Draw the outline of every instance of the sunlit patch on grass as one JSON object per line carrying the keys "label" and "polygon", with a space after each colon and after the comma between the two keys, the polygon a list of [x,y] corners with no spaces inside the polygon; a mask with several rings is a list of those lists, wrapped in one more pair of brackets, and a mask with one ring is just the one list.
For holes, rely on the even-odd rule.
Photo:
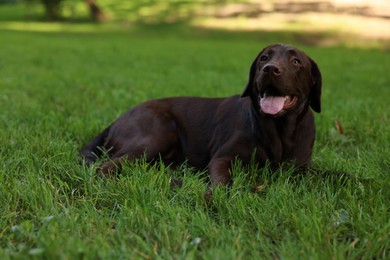
{"label": "sunlit patch on grass", "polygon": [[296,34],[307,44],[322,46],[329,46],[342,45],[350,47],[364,47],[371,48],[376,47],[388,49],[390,45],[390,19],[385,19],[342,14],[312,13],[296,14],[274,13],[267,13],[255,18],[249,17],[211,17],[195,19],[191,22],[192,26],[210,29],[220,29],[232,31],[237,31],[260,32],[265,31],[284,32]]}
{"label": "sunlit patch on grass", "polygon": [[56,22],[2,22],[0,25],[0,30],[24,31],[33,32],[74,32],[78,33],[89,32],[97,32],[112,31],[125,30],[119,26],[112,23],[99,24],[89,23],[79,24],[75,24]]}

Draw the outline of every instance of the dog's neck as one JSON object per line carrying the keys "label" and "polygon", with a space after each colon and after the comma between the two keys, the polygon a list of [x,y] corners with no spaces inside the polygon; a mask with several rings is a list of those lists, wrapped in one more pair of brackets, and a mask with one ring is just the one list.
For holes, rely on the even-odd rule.
{"label": "dog's neck", "polygon": [[[303,107],[301,113],[298,114],[294,113],[287,113],[280,117],[272,117],[261,115],[262,119],[270,122],[262,126],[269,126],[264,128],[270,147],[278,147],[281,149],[271,149],[273,153],[271,156],[277,162],[295,161],[299,160],[297,154],[301,144],[300,145],[301,136],[308,135],[312,133],[305,133],[306,129],[302,129],[303,122],[310,119],[313,115],[308,105]],[[274,135],[276,131],[278,134]],[[300,164],[302,162],[296,162]],[[276,150],[278,154],[275,153]]]}

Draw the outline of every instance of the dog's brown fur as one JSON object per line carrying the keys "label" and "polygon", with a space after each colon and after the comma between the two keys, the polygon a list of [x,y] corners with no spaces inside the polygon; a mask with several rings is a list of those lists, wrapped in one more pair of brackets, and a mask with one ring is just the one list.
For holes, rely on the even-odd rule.
{"label": "dog's brown fur", "polygon": [[[250,69],[249,81],[242,95],[223,98],[176,97],[149,101],[135,107],[123,115],[82,149],[81,153],[87,162],[94,162],[101,153],[99,147],[109,150],[111,161],[104,163],[99,172],[107,173],[120,167],[123,160],[131,160],[146,155],[146,160],[150,162],[160,158],[166,163],[176,165],[186,161],[191,165],[199,169],[207,169],[213,184],[227,184],[231,182],[231,161],[238,157],[245,164],[253,159],[262,166],[268,161],[275,167],[285,162],[290,162],[299,167],[310,167],[312,150],[315,134],[315,127],[313,114],[309,106],[316,112],[321,111],[321,74],[315,62],[301,51],[291,46],[278,44],[266,47],[255,59]],[[276,102],[276,96],[286,97],[284,103]]]}

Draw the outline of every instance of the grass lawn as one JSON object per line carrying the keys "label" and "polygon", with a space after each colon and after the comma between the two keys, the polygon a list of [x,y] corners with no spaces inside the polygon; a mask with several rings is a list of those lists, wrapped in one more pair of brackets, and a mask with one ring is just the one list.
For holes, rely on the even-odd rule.
{"label": "grass lawn", "polygon": [[[294,41],[294,35],[270,33],[234,33],[178,28],[156,28],[110,31],[96,29],[77,33],[77,25],[65,25],[66,32],[30,32],[14,30],[0,30],[0,156],[0,258],[77,259],[169,258],[190,259],[238,259],[242,258],[265,259],[341,259],[345,258],[372,259],[390,258],[390,109],[390,53],[373,49],[326,48],[303,46]],[[250,64],[258,52],[268,44],[281,41],[296,45],[317,61],[323,73],[323,112],[316,115],[317,137],[313,159],[315,171],[304,176],[294,176],[287,169],[272,174],[265,169],[243,168],[238,161],[234,168],[234,184],[230,189],[220,188],[216,190],[212,201],[207,205],[203,196],[207,186],[206,176],[185,166],[176,170],[146,164],[142,161],[128,164],[118,181],[98,179],[93,168],[88,168],[80,164],[78,150],[107,125],[132,106],[148,99],[179,95],[224,96],[240,93],[245,86]],[[171,188],[169,182],[172,175],[183,179],[183,187]],[[335,126],[336,119],[342,124],[345,134],[340,135]],[[251,192],[255,186],[258,193]]]}

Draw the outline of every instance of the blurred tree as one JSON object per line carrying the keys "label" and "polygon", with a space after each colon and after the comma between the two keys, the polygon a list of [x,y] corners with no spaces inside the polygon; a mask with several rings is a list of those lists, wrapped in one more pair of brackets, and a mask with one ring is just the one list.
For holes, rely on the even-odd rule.
{"label": "blurred tree", "polygon": [[47,18],[51,20],[56,20],[60,19],[61,15],[61,4],[62,0],[41,0],[45,8]]}
{"label": "blurred tree", "polygon": [[51,21],[61,20],[62,16],[62,5],[66,2],[67,6],[71,6],[84,1],[87,5],[89,9],[91,15],[91,19],[99,21],[106,19],[106,15],[96,3],[95,0],[24,0],[28,3],[36,4],[40,2],[43,6],[45,11],[46,18]]}
{"label": "blurred tree", "polygon": [[94,0],[86,0],[86,2],[89,8],[92,19],[98,21],[102,21],[106,19],[107,17],[103,11],[101,9],[95,2]]}
{"label": "blurred tree", "polygon": [[46,17],[50,20],[60,20],[62,17],[62,7],[65,2],[67,6],[76,6],[78,3],[83,2],[88,6],[92,19],[99,21],[105,20],[108,17],[102,9],[110,11],[116,19],[121,19],[133,21],[157,23],[166,22],[171,22],[188,19],[198,14],[204,8],[208,6],[219,5],[229,3],[245,2],[249,0],[198,0],[194,1],[190,0],[133,0],[129,1],[113,0],[23,0],[29,3],[40,3],[44,6]]}

